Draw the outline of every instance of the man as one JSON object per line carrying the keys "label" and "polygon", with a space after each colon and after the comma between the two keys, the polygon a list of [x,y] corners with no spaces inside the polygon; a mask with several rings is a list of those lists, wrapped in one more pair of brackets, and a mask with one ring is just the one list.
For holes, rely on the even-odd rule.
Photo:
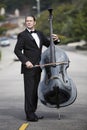
{"label": "man", "polygon": [[[14,51],[17,56],[22,63],[21,73],[23,73],[24,79],[24,83],[25,99],[25,107],[26,119],[29,121],[39,121],[37,120],[43,117],[38,117],[35,113],[35,112],[37,108],[38,97],[37,93],[38,85],[40,80],[41,70],[38,66],[38,68],[33,68],[34,65],[39,64],[41,57],[42,46],[45,45],[47,48],[50,44],[50,41],[44,36],[42,32],[35,30],[36,21],[34,16],[30,15],[25,18],[25,22],[26,28],[23,32],[19,33],[17,43],[15,47]],[[58,38],[56,34],[53,34],[52,36],[55,42],[56,44],[58,39]]]}

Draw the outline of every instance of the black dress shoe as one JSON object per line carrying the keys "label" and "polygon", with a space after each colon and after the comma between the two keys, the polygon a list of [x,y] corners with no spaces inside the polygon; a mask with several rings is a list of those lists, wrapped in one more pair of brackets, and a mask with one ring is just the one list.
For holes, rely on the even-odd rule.
{"label": "black dress shoe", "polygon": [[27,121],[31,121],[34,122],[38,121],[38,120],[37,116],[33,113],[29,114],[26,118]]}
{"label": "black dress shoe", "polygon": [[38,118],[34,117],[35,118],[27,117],[26,120],[28,121],[37,122],[38,120]]}
{"label": "black dress shoe", "polygon": [[37,119],[43,119],[45,117],[43,116],[39,116],[35,115]]}

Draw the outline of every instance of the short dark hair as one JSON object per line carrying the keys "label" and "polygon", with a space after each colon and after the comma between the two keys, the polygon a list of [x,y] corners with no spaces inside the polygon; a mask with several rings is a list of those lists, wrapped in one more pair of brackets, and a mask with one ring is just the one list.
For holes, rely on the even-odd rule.
{"label": "short dark hair", "polygon": [[25,21],[27,17],[32,17],[35,22],[36,20],[36,19],[34,15],[29,15],[25,16]]}

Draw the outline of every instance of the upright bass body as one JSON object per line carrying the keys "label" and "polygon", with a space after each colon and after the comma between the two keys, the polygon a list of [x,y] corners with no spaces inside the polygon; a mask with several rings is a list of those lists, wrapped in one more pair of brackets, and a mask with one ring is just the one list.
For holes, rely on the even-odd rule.
{"label": "upright bass body", "polygon": [[[75,100],[77,96],[77,90],[75,85],[72,79],[68,76],[67,71],[68,66],[69,68],[69,59],[65,52],[61,49],[56,46],[55,47],[55,55],[56,65],[51,65],[43,66],[42,69],[42,73],[41,80],[39,86],[38,92],[39,98],[43,104],[49,107],[57,107],[55,108],[63,107],[67,106],[73,103]],[[42,64],[46,64],[50,63],[50,48],[48,48],[42,55],[41,65]]]}
{"label": "upright bass body", "polygon": [[65,52],[61,49],[60,49],[56,46],[54,44],[52,37],[53,32],[52,27],[52,9],[47,10],[49,11],[50,30],[50,46],[42,55],[40,64],[45,66],[42,66],[42,73],[41,80],[39,85],[38,94],[39,98],[43,104],[48,106],[51,107],[57,107],[55,108],[63,107],[67,106],[73,103],[75,100],[77,96],[77,90],[75,85],[72,79],[68,76],[67,71],[68,66],[69,68],[69,59]]}

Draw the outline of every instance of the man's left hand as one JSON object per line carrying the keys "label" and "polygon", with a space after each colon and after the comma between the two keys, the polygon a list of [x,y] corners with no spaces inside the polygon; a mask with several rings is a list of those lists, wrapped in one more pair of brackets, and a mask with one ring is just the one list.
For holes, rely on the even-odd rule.
{"label": "man's left hand", "polygon": [[57,41],[59,39],[58,36],[59,35],[53,34],[52,33],[52,37],[54,41]]}

